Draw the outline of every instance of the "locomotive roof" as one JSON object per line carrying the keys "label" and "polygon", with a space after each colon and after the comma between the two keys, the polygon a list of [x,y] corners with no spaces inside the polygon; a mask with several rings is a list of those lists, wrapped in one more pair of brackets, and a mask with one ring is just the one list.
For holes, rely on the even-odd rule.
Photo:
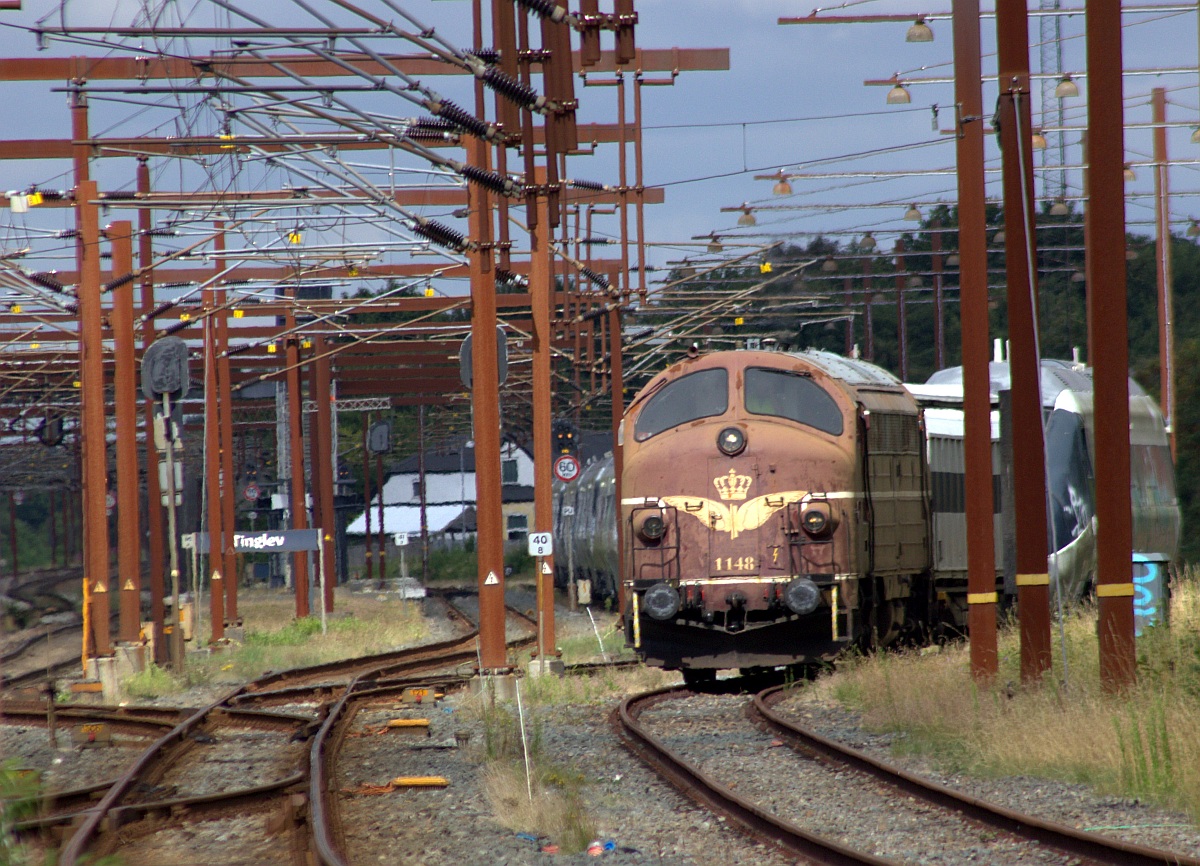
{"label": "locomotive roof", "polygon": [[829,351],[810,349],[797,353],[788,353],[805,360],[820,368],[830,376],[854,387],[873,386],[882,386],[895,387],[901,384],[897,378],[883,368],[864,360],[845,357]]}

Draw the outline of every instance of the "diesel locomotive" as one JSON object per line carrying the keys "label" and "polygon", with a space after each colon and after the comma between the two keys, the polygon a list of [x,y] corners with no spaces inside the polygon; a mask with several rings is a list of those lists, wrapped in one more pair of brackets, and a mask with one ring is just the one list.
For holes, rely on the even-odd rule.
{"label": "diesel locomotive", "polygon": [[631,401],[618,438],[625,459],[620,517],[626,530],[622,548],[627,639],[650,664],[693,672],[811,663],[831,659],[852,643],[869,640],[885,646],[934,617],[928,484],[920,408],[900,382],[877,366],[823,352],[796,354],[738,351],[692,356],[659,374]]}

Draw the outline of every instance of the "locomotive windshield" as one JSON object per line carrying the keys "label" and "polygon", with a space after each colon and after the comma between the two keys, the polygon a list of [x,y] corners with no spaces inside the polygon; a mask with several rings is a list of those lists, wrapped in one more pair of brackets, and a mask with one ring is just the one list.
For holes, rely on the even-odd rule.
{"label": "locomotive windshield", "polygon": [[747,368],[745,383],[745,408],[750,413],[780,417],[803,424],[833,435],[841,435],[843,431],[843,419],[841,410],[833,397],[808,377],[785,371],[762,368]]}
{"label": "locomotive windshield", "polygon": [[635,425],[635,440],[642,441],[677,426],[701,418],[722,415],[728,409],[728,374],[725,368],[715,368],[688,375],[669,383],[651,397],[637,417]]}

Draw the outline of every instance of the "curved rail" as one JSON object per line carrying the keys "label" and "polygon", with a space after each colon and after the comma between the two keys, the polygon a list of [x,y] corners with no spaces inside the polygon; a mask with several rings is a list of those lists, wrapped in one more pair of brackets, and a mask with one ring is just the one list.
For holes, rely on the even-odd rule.
{"label": "curved rail", "polygon": [[[320,866],[351,866],[344,854],[344,841],[341,837],[340,823],[336,819],[337,802],[330,796],[332,775],[331,765],[360,703],[394,694],[417,683],[398,680],[379,682],[375,677],[380,671],[360,675],[347,684],[340,698],[330,709],[314,738],[310,749],[309,768],[309,822],[313,851]],[[382,672],[394,674],[402,670],[413,673],[431,666],[427,661],[407,664],[394,664]],[[462,660],[461,655],[448,647],[441,666],[475,661],[475,656]],[[526,645],[535,641],[535,636],[531,635],[506,642],[510,648]],[[521,612],[507,609],[526,622],[536,624]],[[467,680],[461,679],[457,683],[462,686]]]}
{"label": "curved rail", "polygon": [[770,813],[711,778],[653,737],[638,722],[641,713],[659,702],[686,697],[693,693],[685,687],[674,686],[635,695],[622,702],[612,716],[618,733],[629,748],[686,795],[708,808],[728,816],[756,835],[771,840],[790,852],[829,866],[895,866],[896,861],[857,851],[835,841],[805,830]]}
{"label": "curved rail", "polygon": [[58,860],[59,866],[74,866],[97,834],[104,818],[112,811],[134,783],[153,763],[162,760],[168,747],[182,743],[185,737],[205,720],[210,713],[244,690],[244,685],[238,688],[209,705],[196,711],[149,747],[116,782],[95,807],[83,812],[84,820],[66,843]]}
{"label": "curved rail", "polygon": [[[308,848],[315,850],[322,863],[342,864],[340,834],[325,795],[328,788],[328,766],[336,756],[344,723],[354,715],[345,711],[354,701],[386,697],[413,685],[412,680],[381,679],[401,673],[409,674],[475,661],[476,631],[455,639],[361,658],[274,673],[235,689],[208,706],[191,712],[166,734],[158,739],[116,780],[97,805],[78,814],[81,822],[62,850],[58,866],[74,866],[102,831],[161,813],[174,814],[173,806],[195,807],[196,813],[238,809],[270,800],[308,780],[309,796],[293,795],[293,831],[307,823],[310,844],[301,844],[293,833],[292,852],[297,862],[310,863]],[[331,694],[336,690],[342,696],[331,706],[322,704],[315,719],[306,718],[300,736],[313,734],[306,767],[300,774],[255,789],[159,803],[120,805],[130,788],[153,764],[168,761],[168,753],[186,747],[189,734],[200,726],[237,713],[277,719],[283,715],[235,709],[239,701],[288,697],[289,702],[311,701],[314,694]],[[271,690],[263,686],[299,680],[327,680],[339,674],[352,677],[349,683],[322,683]],[[507,642],[510,647],[529,644],[535,639],[532,634]]]}
{"label": "curved rail", "polygon": [[783,698],[788,687],[780,685],[761,691],[753,698],[753,709],[772,730],[806,750],[871,776],[909,795],[944,808],[959,811],[967,818],[1091,861],[1119,866],[1161,866],[1168,863],[1177,866],[1200,866],[1200,859],[1182,854],[1135,844],[1077,830],[1068,826],[1021,813],[960,792],[899,768],[814,732],[775,713],[770,707]]}
{"label": "curved rail", "polygon": [[[72,622],[70,623],[60,623],[37,634],[28,636],[3,651],[0,651],[0,663],[7,663],[20,656],[40,642],[66,631],[81,630],[81,622]],[[0,685],[7,681],[7,677],[0,677]]]}

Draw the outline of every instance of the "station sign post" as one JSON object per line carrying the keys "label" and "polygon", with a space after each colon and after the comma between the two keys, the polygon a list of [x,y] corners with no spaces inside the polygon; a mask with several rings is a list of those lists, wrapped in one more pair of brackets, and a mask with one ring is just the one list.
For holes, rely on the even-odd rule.
{"label": "station sign post", "polygon": [[[529,534],[527,538],[527,549],[530,556],[535,558],[535,577],[539,588],[545,579],[544,572],[550,572],[549,566],[544,558],[553,556],[553,534],[549,532],[535,532]],[[538,660],[543,673],[545,672],[547,653],[543,622],[543,618],[539,612],[538,625]]]}

